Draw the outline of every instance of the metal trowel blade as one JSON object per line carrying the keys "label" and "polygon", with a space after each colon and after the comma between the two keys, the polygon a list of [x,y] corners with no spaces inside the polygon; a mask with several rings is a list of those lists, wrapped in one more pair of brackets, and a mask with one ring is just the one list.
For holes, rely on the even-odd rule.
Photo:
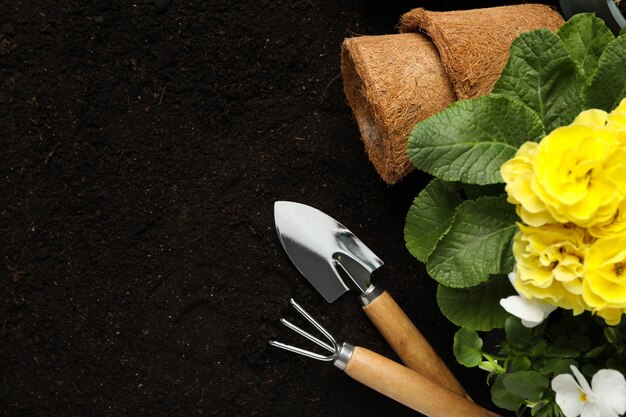
{"label": "metal trowel blade", "polygon": [[351,280],[362,293],[370,286],[370,274],[384,263],[349,230],[336,220],[317,209],[303,204],[285,201],[277,201],[274,206],[275,222],[279,238],[290,259],[297,268],[328,302],[332,303],[349,289],[346,280]]}

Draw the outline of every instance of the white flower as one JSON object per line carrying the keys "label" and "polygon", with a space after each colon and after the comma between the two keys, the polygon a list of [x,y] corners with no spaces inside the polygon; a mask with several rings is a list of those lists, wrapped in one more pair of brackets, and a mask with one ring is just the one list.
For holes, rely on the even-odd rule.
{"label": "white flower", "polygon": [[620,372],[610,369],[599,370],[593,377],[590,385],[582,374],[575,366],[570,366],[575,378],[570,374],[562,374],[555,377],[550,385],[556,394],[556,401],[565,417],[618,417],[626,412],[626,380]]}
{"label": "white flower", "polygon": [[[522,323],[525,327],[531,328],[535,327],[544,321],[552,311],[554,311],[557,307],[543,302],[536,299],[529,300],[523,296],[518,292],[518,296],[510,296],[500,300],[500,305],[509,313],[521,319]],[[509,279],[515,289],[515,278],[516,274],[515,271],[508,274]]]}

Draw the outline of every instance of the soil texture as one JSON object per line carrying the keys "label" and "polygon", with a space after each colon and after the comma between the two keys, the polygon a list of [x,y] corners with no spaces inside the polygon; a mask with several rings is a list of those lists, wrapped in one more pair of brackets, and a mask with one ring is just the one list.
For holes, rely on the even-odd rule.
{"label": "soil texture", "polygon": [[390,291],[480,405],[491,407],[484,372],[456,365],[452,353],[453,326],[437,311],[434,283],[405,248],[403,238],[404,219],[411,202],[428,181],[426,174],[414,173],[394,187],[384,185],[367,159],[356,125],[345,102],[339,69],[340,43],[347,36],[393,33],[400,14],[416,6],[438,10],[503,5],[497,1],[258,0],[253,2],[176,0],[87,2],[75,0],[3,1],[0,14],[0,255],[0,413],[4,416],[384,416],[410,416],[416,413],[356,383],[329,364],[307,359],[268,346],[269,339],[303,343],[277,322],[280,317],[297,318],[287,301],[293,296],[338,338],[396,358],[362,312],[353,293],[328,305],[293,267],[277,239],[273,218],[273,201],[290,200],[312,205],[335,217],[359,236],[386,263],[375,275],[376,282]]}

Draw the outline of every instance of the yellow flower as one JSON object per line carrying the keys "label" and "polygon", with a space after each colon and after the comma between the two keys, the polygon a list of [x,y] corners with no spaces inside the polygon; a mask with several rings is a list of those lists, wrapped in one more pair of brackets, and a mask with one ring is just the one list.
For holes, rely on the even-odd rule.
{"label": "yellow flower", "polygon": [[609,114],[601,110],[593,109],[581,112],[570,125],[555,129],[537,144],[529,142],[522,145],[514,157],[502,165],[501,174],[505,182],[508,201],[516,205],[517,213],[525,224],[517,224],[520,230],[514,238],[513,247],[516,265],[515,289],[529,301],[537,300],[570,310],[579,315],[586,309],[603,318],[610,325],[618,325],[626,311],[626,98],[616,109]]}
{"label": "yellow flower", "polygon": [[550,223],[557,223],[547,210],[545,205],[532,190],[530,186],[534,175],[533,168],[533,163],[538,145],[537,143],[530,142],[526,142],[519,149],[516,154],[512,159],[505,162],[501,167],[501,175],[506,183],[505,189],[508,195],[508,201],[516,206],[518,216],[527,224],[533,226],[539,226]]}
{"label": "yellow flower", "polygon": [[626,98],[620,102],[617,108],[610,113],[607,118],[607,124],[606,128],[616,133],[620,139],[621,144],[626,144]]}
{"label": "yellow flower", "polygon": [[585,262],[585,277],[583,281],[583,290],[582,295],[585,302],[591,309],[612,322],[619,321],[619,317],[626,307],[626,235],[608,238],[601,238],[594,242],[589,249]]}
{"label": "yellow flower", "polygon": [[518,223],[520,230],[514,238],[513,250],[516,261],[517,274],[515,284],[517,291],[529,300],[538,299],[544,302],[568,309],[573,309],[575,314],[581,313],[586,306],[582,298],[584,270],[584,260],[589,248],[590,237],[584,229],[569,225],[547,225],[539,227],[530,227]]}
{"label": "yellow flower", "polygon": [[577,125],[581,125],[596,129],[605,127],[608,119],[608,115],[605,111],[598,109],[590,109],[580,113],[574,120],[571,124]]}
{"label": "yellow flower", "polygon": [[603,318],[608,325],[613,326],[617,325],[621,322],[622,314],[626,313],[626,309],[619,309],[607,308],[596,312],[597,315]]}
{"label": "yellow flower", "polygon": [[513,158],[502,165],[501,174],[506,183],[506,189],[510,202],[517,205],[518,214],[526,224],[537,227],[546,224],[571,222],[582,227],[611,223],[615,217],[618,208],[626,196],[626,125],[621,124],[626,118],[626,100],[610,115],[601,110],[594,109],[581,112],[572,124],[555,129],[538,144],[525,143]]}
{"label": "yellow flower", "polygon": [[618,208],[613,218],[609,222],[595,225],[588,228],[589,234],[595,238],[606,238],[620,236],[626,236],[626,199],[624,199]]}
{"label": "yellow flower", "polygon": [[[546,205],[549,212],[561,223],[572,222],[580,226],[585,227],[598,223],[604,223],[611,220],[622,198],[619,188],[607,173],[604,164],[619,148],[614,137],[605,130],[594,129],[586,125],[572,125],[559,128],[543,139],[539,146],[533,166],[535,175],[530,187]],[[626,171],[621,174],[626,175]]]}

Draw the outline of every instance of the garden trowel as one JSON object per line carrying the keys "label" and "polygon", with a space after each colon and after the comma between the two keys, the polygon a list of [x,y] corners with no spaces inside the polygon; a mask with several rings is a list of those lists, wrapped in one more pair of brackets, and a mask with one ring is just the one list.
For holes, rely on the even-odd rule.
{"label": "garden trowel", "polygon": [[375,254],[349,230],[336,220],[315,208],[299,203],[284,201],[277,201],[274,207],[275,222],[280,241],[288,255],[297,268],[330,304],[350,289],[347,283],[352,283],[360,293],[359,299],[366,314],[406,366],[437,383],[459,394],[467,396],[463,388],[423,336],[389,294],[371,282],[371,273],[384,264]]}

